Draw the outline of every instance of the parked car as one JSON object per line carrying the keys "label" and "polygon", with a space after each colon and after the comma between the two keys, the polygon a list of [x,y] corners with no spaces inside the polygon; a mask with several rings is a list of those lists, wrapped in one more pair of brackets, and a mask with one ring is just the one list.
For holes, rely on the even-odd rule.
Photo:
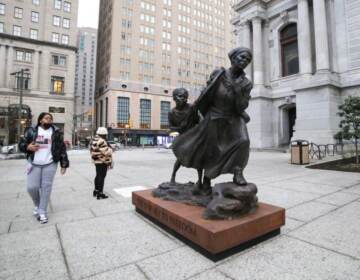
{"label": "parked car", "polygon": [[12,154],[17,152],[18,150],[17,144],[13,144],[11,145],[4,146],[1,148],[1,152],[5,154]]}
{"label": "parked car", "polygon": [[112,149],[112,150],[116,151],[120,149],[121,148],[121,144],[117,142],[113,141],[109,140],[111,141],[107,141],[110,146]]}

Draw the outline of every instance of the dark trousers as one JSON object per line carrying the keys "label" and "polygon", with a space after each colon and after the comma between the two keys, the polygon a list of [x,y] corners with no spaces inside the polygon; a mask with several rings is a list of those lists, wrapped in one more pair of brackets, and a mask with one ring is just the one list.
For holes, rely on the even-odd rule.
{"label": "dark trousers", "polygon": [[108,167],[108,165],[103,163],[104,164],[95,164],[96,170],[96,176],[94,182],[95,186],[95,190],[100,191],[98,192],[103,192],[104,185],[104,181],[107,173]]}

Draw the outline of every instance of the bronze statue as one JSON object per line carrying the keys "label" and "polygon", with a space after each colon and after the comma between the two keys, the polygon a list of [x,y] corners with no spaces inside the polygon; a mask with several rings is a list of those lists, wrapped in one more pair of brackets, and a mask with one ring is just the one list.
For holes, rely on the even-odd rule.
{"label": "bronze statue", "polygon": [[[204,171],[203,181],[199,176],[199,182],[192,187],[191,193],[187,190],[181,190],[181,195],[176,197],[172,191],[164,195],[163,191],[154,193],[154,195],[176,200],[184,201],[199,205],[207,206],[204,216],[208,218],[225,218],[247,213],[256,208],[257,200],[257,187],[253,184],[248,184],[243,175],[243,171],[248,162],[250,141],[248,135],[246,123],[251,119],[245,111],[249,104],[252,82],[245,76],[244,69],[252,61],[252,52],[247,48],[240,47],[232,50],[228,55],[232,65],[229,69],[221,68],[213,71],[207,85],[193,105],[193,109],[201,113],[203,119],[194,126],[189,124],[188,128],[174,140],[172,148],[177,160],[178,164]],[[222,174],[233,174],[233,182],[220,183],[211,188],[211,180]],[[199,196],[204,198],[199,204]],[[187,193],[184,199],[184,191]]]}
{"label": "bronze statue", "polygon": [[195,105],[204,117],[203,121],[174,140],[173,150],[180,163],[186,167],[201,168],[205,169],[204,179],[198,191],[205,193],[211,192],[211,179],[215,178],[221,174],[230,173],[234,174],[233,182],[239,185],[246,185],[246,181],[243,175],[243,170],[247,163],[249,155],[249,139],[246,124],[250,119],[245,110],[248,106],[252,84],[246,77],[243,69],[251,62],[252,56],[251,51],[245,48],[238,48],[233,50],[228,54],[231,62],[231,68],[227,70],[223,68],[215,70],[211,75],[207,86],[195,103]]}
{"label": "bronze statue", "polygon": [[[173,99],[175,102],[176,106],[169,112],[168,117],[171,132],[176,132],[180,135],[196,125],[199,121],[199,117],[196,110],[192,104],[188,104],[188,98],[189,92],[184,88],[178,88],[173,91]],[[170,182],[171,184],[175,184],[176,173],[181,165],[180,161],[177,159],[174,165],[172,174]],[[202,169],[198,169],[198,175],[199,179],[198,183],[201,184],[202,173]]]}

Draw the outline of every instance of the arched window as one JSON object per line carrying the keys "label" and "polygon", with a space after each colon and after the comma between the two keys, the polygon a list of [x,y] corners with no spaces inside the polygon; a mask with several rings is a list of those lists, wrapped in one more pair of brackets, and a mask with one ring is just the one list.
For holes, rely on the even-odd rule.
{"label": "arched window", "polygon": [[281,53],[282,65],[282,76],[286,76],[298,73],[299,71],[299,63],[298,50],[297,31],[297,27],[296,23],[292,23],[283,28],[280,34]]}

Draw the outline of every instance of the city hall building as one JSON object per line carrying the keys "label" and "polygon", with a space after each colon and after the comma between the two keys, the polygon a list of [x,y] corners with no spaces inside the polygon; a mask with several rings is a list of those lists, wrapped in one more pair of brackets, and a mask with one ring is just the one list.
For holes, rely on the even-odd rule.
{"label": "city hall building", "polygon": [[339,129],[338,107],[348,95],[360,95],[360,1],[353,0],[239,0],[233,7],[237,14],[232,20],[237,40],[236,44],[251,48],[253,52],[253,64],[247,68],[247,72],[254,84],[251,103],[248,109],[251,121],[248,125],[252,147],[277,147],[289,144],[291,140],[304,139],[317,144],[325,144],[334,143],[334,135]]}

